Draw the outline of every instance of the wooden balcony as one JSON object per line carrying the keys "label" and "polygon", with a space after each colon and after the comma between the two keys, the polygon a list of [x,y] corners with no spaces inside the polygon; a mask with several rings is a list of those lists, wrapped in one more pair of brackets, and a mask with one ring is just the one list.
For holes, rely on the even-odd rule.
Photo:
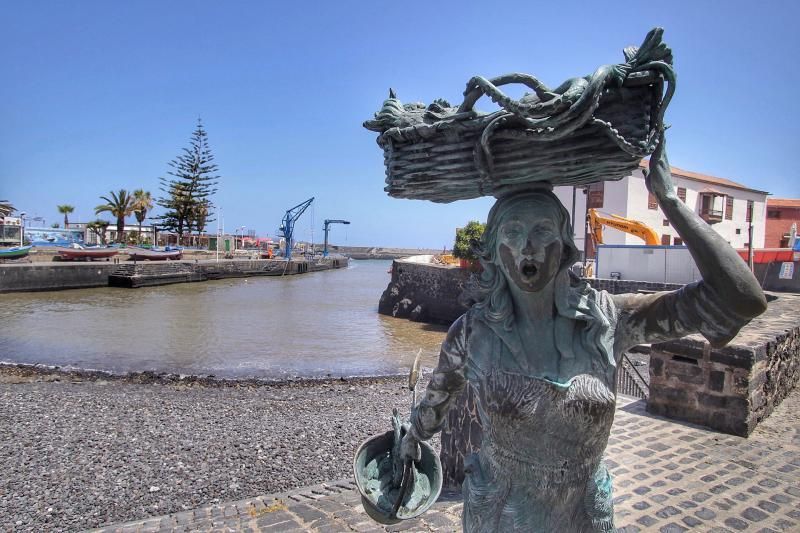
{"label": "wooden balcony", "polygon": [[699,193],[700,203],[700,207],[699,214],[701,218],[709,224],[713,224],[722,222],[724,213],[722,206],[722,201],[717,201],[718,198],[723,199],[725,195],[713,189],[705,189]]}
{"label": "wooden balcony", "polygon": [[709,224],[713,224],[721,222],[723,219],[723,210],[707,209],[701,209],[700,213],[700,217]]}

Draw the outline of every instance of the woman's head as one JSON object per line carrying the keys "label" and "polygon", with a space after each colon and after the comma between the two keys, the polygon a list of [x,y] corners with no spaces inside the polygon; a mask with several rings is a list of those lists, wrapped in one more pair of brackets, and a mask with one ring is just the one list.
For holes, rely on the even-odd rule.
{"label": "woman's head", "polygon": [[[524,291],[534,293],[541,283],[554,282],[555,344],[563,360],[576,356],[572,333],[582,336],[581,347],[613,370],[613,341],[607,336],[611,326],[606,310],[613,306],[608,297],[571,277],[567,269],[580,256],[573,240],[569,214],[554,194],[549,191],[539,190],[519,192],[500,198],[491,209],[481,243],[475,248],[485,271],[469,296],[475,310],[488,322],[502,325],[505,330],[512,331],[514,323],[514,304],[508,284],[514,284]],[[580,320],[583,324],[579,331],[566,325],[571,320]]]}
{"label": "woman's head", "polygon": [[482,241],[478,251],[484,267],[491,263],[504,274],[507,279],[524,291],[533,292],[540,290],[562,270],[578,259],[578,251],[574,244],[568,212],[552,192],[544,190],[526,192],[521,192],[499,199],[491,209]]}
{"label": "woman's head", "polygon": [[528,292],[537,292],[578,259],[579,253],[574,244],[569,214],[555,195],[546,189],[519,192],[500,198],[490,210],[485,231],[480,243],[474,249],[484,269],[475,298],[489,320],[505,322],[508,326],[513,313],[508,284],[512,283],[522,290]]}

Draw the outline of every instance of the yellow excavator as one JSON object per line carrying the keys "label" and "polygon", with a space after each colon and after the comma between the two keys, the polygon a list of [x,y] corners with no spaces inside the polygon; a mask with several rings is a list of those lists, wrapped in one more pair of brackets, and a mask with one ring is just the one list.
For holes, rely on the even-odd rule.
{"label": "yellow excavator", "polygon": [[607,226],[627,233],[638,237],[645,241],[646,245],[655,246],[661,244],[658,233],[651,227],[639,221],[629,219],[616,215],[605,216],[600,214],[591,207],[588,211],[588,219],[591,236],[595,244],[603,244],[603,226]]}

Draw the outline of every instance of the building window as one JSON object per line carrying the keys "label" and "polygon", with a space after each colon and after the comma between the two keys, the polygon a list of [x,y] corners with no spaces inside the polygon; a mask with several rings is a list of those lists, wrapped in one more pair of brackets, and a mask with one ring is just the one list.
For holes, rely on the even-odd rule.
{"label": "building window", "polygon": [[720,223],[723,219],[722,200],[721,200],[724,195],[716,192],[702,192],[699,194],[700,200],[700,217],[709,224]]}
{"label": "building window", "polygon": [[779,210],[768,210],[767,214],[767,218],[772,219],[779,219],[781,218]]}
{"label": "building window", "polygon": [[685,203],[686,201],[686,188],[682,187],[678,187],[677,190],[677,194],[680,200]]}
{"label": "building window", "polygon": [[746,221],[747,222],[751,222],[752,220],[754,206],[754,202],[752,200],[748,200],[747,202]]}
{"label": "building window", "polygon": [[652,193],[648,193],[648,209],[652,210],[656,210],[658,208],[658,204],[655,195]]}
{"label": "building window", "polygon": [[741,234],[741,229],[739,228],[738,227],[735,231],[736,234],[739,235]]}
{"label": "building window", "polygon": [[662,223],[665,227],[670,225],[670,223],[668,219],[663,219],[663,223]]}
{"label": "building window", "polygon": [[671,236],[667,234],[663,234],[661,240],[661,244],[666,246],[670,245],[671,237]]}
{"label": "building window", "polygon": [[726,200],[725,219],[728,220],[732,220],[733,216],[733,210],[734,200],[732,196],[726,196]]}
{"label": "building window", "polygon": [[682,239],[678,237],[674,237],[674,245],[677,246],[683,245],[683,243]]}

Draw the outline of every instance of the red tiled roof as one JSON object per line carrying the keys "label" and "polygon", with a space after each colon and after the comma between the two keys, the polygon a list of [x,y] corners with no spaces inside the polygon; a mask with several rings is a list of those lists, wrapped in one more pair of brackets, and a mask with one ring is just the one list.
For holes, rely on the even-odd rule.
{"label": "red tiled roof", "polygon": [[781,207],[796,208],[800,208],[800,199],[773,198],[769,198],[767,201],[767,207]]}
{"label": "red tiled roof", "polygon": [[[700,182],[721,185],[728,187],[766,194],[770,194],[766,191],[763,191],[751,188],[736,182],[727,179],[698,173],[689,171],[674,166],[670,166],[672,175]],[[640,168],[648,169],[649,165],[649,160],[642,160],[639,165]]]}

